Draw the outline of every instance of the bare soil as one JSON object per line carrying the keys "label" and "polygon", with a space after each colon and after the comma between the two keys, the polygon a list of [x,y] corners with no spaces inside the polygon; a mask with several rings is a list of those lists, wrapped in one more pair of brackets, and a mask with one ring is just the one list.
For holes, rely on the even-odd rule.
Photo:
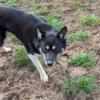
{"label": "bare soil", "polygon": [[[84,42],[80,42],[68,43],[62,57],[59,58],[58,63],[55,67],[49,68],[45,68],[45,69],[49,76],[49,82],[47,83],[42,82],[39,77],[37,70],[33,70],[30,66],[20,67],[18,67],[15,63],[14,56],[16,49],[23,46],[19,44],[12,43],[8,38],[5,45],[12,48],[12,52],[10,53],[5,53],[1,48],[0,51],[0,100],[100,100],[100,90],[98,89],[89,94],[84,94],[86,95],[81,94],[77,94],[77,95],[71,97],[66,94],[64,87],[64,81],[70,78],[79,76],[85,74],[92,74],[97,76],[96,82],[99,87],[100,85],[100,26],[85,26],[81,25],[80,20],[80,19],[83,15],[92,14],[92,13],[99,17],[100,17],[100,0],[88,0],[92,6],[88,9],[84,10],[76,10],[69,7],[70,2],[71,3],[75,1],[73,0],[51,0],[45,1],[47,0],[42,0],[40,4],[47,7],[49,12],[52,13],[53,9],[58,9],[59,6],[61,10],[62,8],[60,21],[68,27],[68,34],[78,31],[82,30],[88,32],[90,36],[88,40]],[[76,55],[83,52],[88,53],[93,55],[96,59],[96,66],[90,69],[82,68],[83,67],[76,68],[72,66],[68,63],[68,58],[74,55]],[[17,0],[18,6],[18,7],[23,9],[27,11],[36,3],[40,2],[39,0]]]}

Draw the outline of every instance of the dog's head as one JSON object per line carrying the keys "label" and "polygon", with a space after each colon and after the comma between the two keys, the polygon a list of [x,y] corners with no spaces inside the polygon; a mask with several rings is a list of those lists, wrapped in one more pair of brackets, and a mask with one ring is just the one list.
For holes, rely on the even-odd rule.
{"label": "dog's head", "polygon": [[[40,35],[39,50],[43,56],[47,65],[50,66],[52,66],[56,60],[56,59],[58,55],[59,54],[63,52],[66,46],[66,43],[65,36],[67,32],[67,28],[65,27],[63,27],[60,31],[56,31],[49,29],[48,30],[45,26],[45,28],[38,29],[41,31],[39,32],[41,36]],[[48,31],[49,30],[51,31]]]}

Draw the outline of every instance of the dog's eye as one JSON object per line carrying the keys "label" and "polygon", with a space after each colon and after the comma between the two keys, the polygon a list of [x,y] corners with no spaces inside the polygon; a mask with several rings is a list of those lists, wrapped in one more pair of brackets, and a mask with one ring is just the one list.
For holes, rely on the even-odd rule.
{"label": "dog's eye", "polygon": [[54,44],[52,47],[52,50],[55,50],[56,48],[56,46]]}
{"label": "dog's eye", "polygon": [[46,50],[49,50],[50,49],[49,45],[46,45]]}

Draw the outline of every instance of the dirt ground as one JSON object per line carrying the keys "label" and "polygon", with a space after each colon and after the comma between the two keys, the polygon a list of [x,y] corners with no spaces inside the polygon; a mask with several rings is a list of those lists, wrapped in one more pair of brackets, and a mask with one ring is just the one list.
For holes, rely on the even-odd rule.
{"label": "dirt ground", "polygon": [[[90,38],[86,41],[84,42],[80,42],[68,43],[65,52],[64,52],[62,57],[59,58],[58,63],[55,67],[49,68],[45,68],[45,69],[49,76],[49,82],[47,83],[42,82],[39,77],[37,70],[33,70],[30,66],[21,67],[21,68],[16,66],[14,59],[14,55],[17,48],[21,47],[23,46],[18,44],[12,43],[8,38],[5,45],[12,48],[12,52],[10,53],[6,53],[2,50],[0,48],[0,100],[100,100],[100,90],[98,89],[89,94],[84,95],[80,94],[78,94],[75,96],[71,97],[67,96],[67,95],[64,89],[64,84],[65,80],[70,79],[68,78],[79,76],[85,74],[92,74],[97,76],[96,82],[99,87],[100,85],[100,26],[85,26],[81,25],[79,20],[83,15],[92,14],[92,13],[99,17],[100,17],[100,0],[87,0],[90,2],[91,6],[89,9],[85,10],[76,10],[69,7],[70,2],[71,3],[75,1],[73,0],[42,0],[40,4],[47,7],[49,12],[50,12],[51,14],[54,9],[58,9],[60,6],[61,12],[61,16],[60,21],[68,27],[68,34],[78,31],[82,30],[87,32],[90,34]],[[83,52],[88,53],[93,55],[96,59],[96,66],[91,69],[88,70],[84,68],[80,67],[81,68],[75,68],[71,66],[68,62],[67,58],[71,56],[76,55]],[[27,11],[36,3],[40,2],[39,0],[17,0],[18,6],[18,7],[23,9]]]}

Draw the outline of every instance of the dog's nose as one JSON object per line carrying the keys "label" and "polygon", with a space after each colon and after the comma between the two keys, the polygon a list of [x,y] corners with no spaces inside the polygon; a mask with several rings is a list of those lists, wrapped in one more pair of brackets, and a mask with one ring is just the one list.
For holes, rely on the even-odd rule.
{"label": "dog's nose", "polygon": [[50,61],[48,61],[47,64],[48,66],[52,66],[54,64]]}
{"label": "dog's nose", "polygon": [[46,64],[49,66],[50,66],[54,65],[51,63]]}

